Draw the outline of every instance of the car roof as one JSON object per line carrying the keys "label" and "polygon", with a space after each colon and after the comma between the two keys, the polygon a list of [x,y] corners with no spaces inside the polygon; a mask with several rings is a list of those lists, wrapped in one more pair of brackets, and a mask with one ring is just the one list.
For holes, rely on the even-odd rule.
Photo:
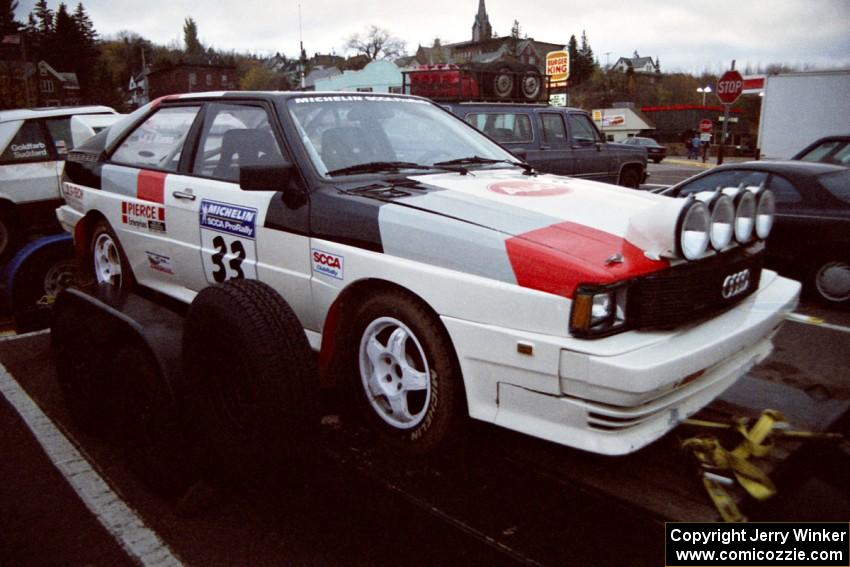
{"label": "car roof", "polygon": [[87,106],[44,107],[8,110],[0,112],[0,122],[5,122],[38,118],[62,116],[69,116],[79,114],[104,114],[102,113],[116,114],[116,111],[111,107],[95,105]]}
{"label": "car roof", "polygon": [[393,93],[346,91],[213,91],[207,92],[186,93],[169,95],[156,100],[165,103],[181,100],[212,100],[224,98],[229,99],[257,99],[276,100],[307,97],[318,97],[329,98],[328,102],[363,99],[375,97],[414,98],[434,103],[429,99],[418,96]]}
{"label": "car roof", "polygon": [[795,154],[791,159],[796,160],[800,159],[804,155],[808,153],[815,148],[823,144],[831,142],[850,142],[850,133],[845,135],[833,135],[820,138],[816,140]]}
{"label": "car roof", "polygon": [[691,182],[698,177],[704,177],[711,174],[727,170],[749,170],[783,174],[787,177],[796,178],[808,178],[834,172],[847,171],[847,167],[819,162],[812,162],[788,160],[760,160],[725,164],[715,167],[697,175],[688,178],[664,190],[663,193],[673,192],[680,187]]}

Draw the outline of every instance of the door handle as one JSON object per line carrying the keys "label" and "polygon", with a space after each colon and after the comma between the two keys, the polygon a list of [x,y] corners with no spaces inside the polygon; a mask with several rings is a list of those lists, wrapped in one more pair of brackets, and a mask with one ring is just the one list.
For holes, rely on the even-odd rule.
{"label": "door handle", "polygon": [[177,199],[193,201],[196,199],[196,196],[191,192],[174,191],[172,194]]}

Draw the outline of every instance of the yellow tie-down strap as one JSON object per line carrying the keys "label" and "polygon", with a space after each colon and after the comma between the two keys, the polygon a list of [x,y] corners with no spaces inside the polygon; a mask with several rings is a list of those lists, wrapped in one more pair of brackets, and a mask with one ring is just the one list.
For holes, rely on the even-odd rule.
{"label": "yellow tie-down strap", "polygon": [[733,450],[727,450],[713,434],[700,434],[682,441],[682,448],[692,453],[700,465],[703,485],[722,518],[725,522],[744,522],[748,519],[740,512],[737,505],[724,486],[738,484],[751,496],[761,502],[776,494],[776,487],[764,471],[750,461],[750,457],[763,458],[768,456],[773,448],[772,434],[801,439],[842,440],[843,436],[838,433],[821,433],[789,429],[784,417],[779,411],[768,409],[763,411],[750,429],[746,418],[735,418],[729,423],[692,419],[684,420],[682,424],[710,429],[734,430],[744,438]]}

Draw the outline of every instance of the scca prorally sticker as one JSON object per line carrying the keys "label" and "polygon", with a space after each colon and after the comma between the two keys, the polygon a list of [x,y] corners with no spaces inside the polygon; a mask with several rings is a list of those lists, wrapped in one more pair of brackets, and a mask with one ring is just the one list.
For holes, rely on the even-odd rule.
{"label": "scca prorally sticker", "polygon": [[256,265],[257,261],[256,236],[257,209],[205,199],[201,201],[199,215],[202,260],[207,281],[211,283],[218,283],[233,279],[257,279]]}
{"label": "scca prorally sticker", "polygon": [[495,193],[511,196],[524,197],[539,197],[563,195],[570,192],[569,188],[564,186],[551,183],[545,183],[530,181],[516,180],[510,181],[500,181],[489,185],[488,189]]}
{"label": "scca prorally sticker", "polygon": [[146,251],[145,253],[148,259],[150,269],[162,273],[170,275],[174,275],[171,257],[150,251]]}
{"label": "scca prorally sticker", "polygon": [[122,203],[122,213],[121,220],[123,224],[136,228],[140,228],[154,232],[166,233],[165,210],[162,206],[124,201]]}
{"label": "scca prorally sticker", "polygon": [[312,259],[313,271],[341,280],[344,278],[344,257],[317,249],[312,249]]}
{"label": "scca prorally sticker", "polygon": [[251,239],[255,238],[257,210],[253,208],[249,208],[236,205],[207,200],[202,200],[200,206],[200,227],[220,232]]}

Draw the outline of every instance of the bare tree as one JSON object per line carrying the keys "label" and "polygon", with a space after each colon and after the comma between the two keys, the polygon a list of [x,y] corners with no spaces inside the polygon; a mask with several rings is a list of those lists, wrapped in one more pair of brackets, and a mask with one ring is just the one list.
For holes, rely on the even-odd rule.
{"label": "bare tree", "polygon": [[371,25],[362,33],[354,34],[347,39],[346,48],[356,53],[364,55],[371,61],[378,59],[394,59],[405,55],[405,42],[394,36],[387,30]]}

